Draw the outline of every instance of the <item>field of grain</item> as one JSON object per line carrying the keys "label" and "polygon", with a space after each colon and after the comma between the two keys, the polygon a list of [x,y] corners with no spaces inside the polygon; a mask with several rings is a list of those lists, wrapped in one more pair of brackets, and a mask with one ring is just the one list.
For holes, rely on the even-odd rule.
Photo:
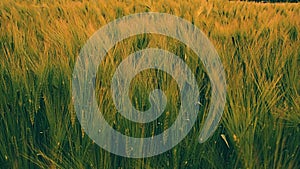
{"label": "field of grain", "polygon": [[[111,1],[101,0],[94,1],[82,0],[35,1],[5,0],[0,2],[0,153],[0,168],[147,168],[277,168],[300,168],[300,33],[300,4],[279,4],[227,1],[216,0],[212,1],[194,0],[182,1],[160,0],[156,1],[148,0],[115,0]],[[72,74],[76,59],[81,49],[90,36],[107,23],[123,16],[140,12],[161,12],[175,15],[190,21],[206,34],[217,50],[225,70],[227,83],[227,98],[223,116],[216,132],[207,142],[200,144],[197,140],[210,103],[210,82],[201,63],[185,45],[173,39],[159,35],[144,34],[129,38],[121,42],[108,52],[107,58],[102,64],[97,76],[96,89],[99,104],[107,105],[103,111],[110,125],[123,134],[136,137],[148,137],[162,132],[175,121],[177,113],[178,93],[176,84],[168,74],[155,70],[144,71],[133,79],[130,97],[136,109],[145,110],[149,104],[146,97],[148,92],[159,87],[163,89],[170,100],[165,112],[155,122],[144,124],[131,123],[119,115],[111,102],[111,98],[107,96],[110,79],[116,68],[125,57],[134,51],[151,47],[157,47],[168,50],[182,58],[196,75],[202,99],[197,122],[185,139],[172,149],[157,156],[140,159],[125,158],[110,153],[102,149],[86,135],[77,119],[72,100]]]}

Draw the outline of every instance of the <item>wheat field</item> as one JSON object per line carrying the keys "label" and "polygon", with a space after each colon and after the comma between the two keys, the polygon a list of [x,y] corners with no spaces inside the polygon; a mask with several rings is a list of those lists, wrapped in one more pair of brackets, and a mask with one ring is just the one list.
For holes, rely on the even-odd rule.
{"label": "wheat field", "polygon": [[[55,1],[3,0],[0,4],[0,151],[0,168],[117,168],[121,169],[132,168],[270,168],[278,169],[285,168],[300,168],[300,67],[300,3],[281,3],[277,4],[215,0],[211,1],[197,0],[180,1],[162,0],[155,1],[151,0],[115,0],[111,1],[101,0],[94,1],[84,0],[59,0]],[[210,83],[203,66],[192,51],[182,43],[164,36],[147,34],[139,35],[125,39],[108,52],[106,59],[99,65],[103,68],[98,71],[96,82],[96,92],[99,104],[105,105],[103,112],[108,123],[123,134],[136,137],[148,137],[161,133],[173,123],[178,113],[178,87],[172,77],[162,71],[152,70],[143,71],[133,79],[130,96],[133,105],[140,110],[145,110],[150,106],[146,96],[153,89],[160,88],[164,91],[169,101],[165,111],[155,122],[143,124],[132,123],[118,114],[109,95],[109,83],[114,71],[126,56],[135,51],[151,47],[158,47],[169,51],[177,55],[185,61],[196,75],[202,99],[198,118],[195,125],[184,140],[169,151],[153,157],[138,159],[126,158],[112,154],[102,149],[89,138],[82,129],[75,112],[72,100],[72,74],[76,59],[85,42],[101,27],[114,20],[123,16],[142,12],[158,12],[171,14],[188,20],[204,32],[216,48],[225,70],[227,85],[227,95],[224,113],[217,130],[207,142],[199,144],[197,139],[207,113],[210,101]]]}

